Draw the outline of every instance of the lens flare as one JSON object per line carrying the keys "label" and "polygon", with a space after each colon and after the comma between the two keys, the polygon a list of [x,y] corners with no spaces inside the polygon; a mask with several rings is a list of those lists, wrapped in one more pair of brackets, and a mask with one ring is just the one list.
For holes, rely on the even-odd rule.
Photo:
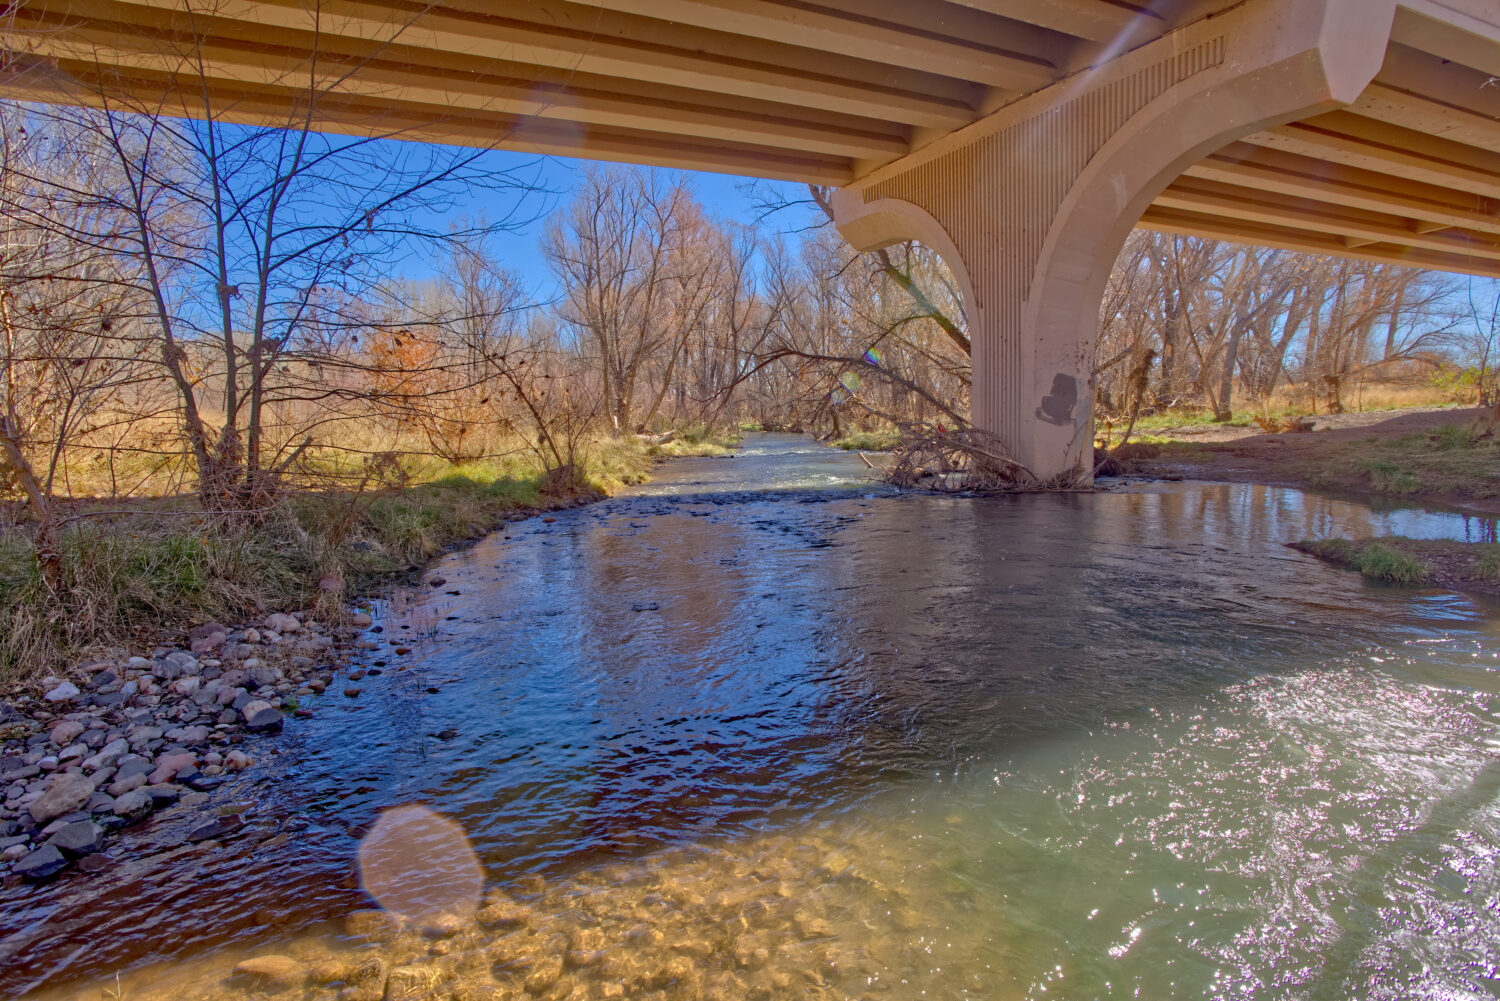
{"label": "lens flare", "polygon": [[857,374],[850,372],[845,372],[840,376],[839,380],[842,386],[851,394],[857,391],[861,384],[861,380]]}
{"label": "lens flare", "polygon": [[879,366],[883,360],[883,353],[878,349],[873,347],[866,350],[863,356],[865,361],[873,366]]}
{"label": "lens flare", "polygon": [[416,921],[450,915],[468,919],[476,912],[484,880],[483,870],[460,825],[422,806],[410,805],[386,810],[360,844],[358,858],[362,886],[385,910]]}

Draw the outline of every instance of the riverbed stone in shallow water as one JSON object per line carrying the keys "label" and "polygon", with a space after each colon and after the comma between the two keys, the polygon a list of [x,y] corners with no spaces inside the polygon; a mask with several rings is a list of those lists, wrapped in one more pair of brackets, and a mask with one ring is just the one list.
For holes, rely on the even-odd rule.
{"label": "riverbed stone in shallow water", "polygon": [[308,975],[308,970],[303,964],[290,957],[281,955],[268,955],[245,960],[236,965],[233,971],[234,975],[247,977],[254,986],[279,992],[301,987]]}
{"label": "riverbed stone in shallow water", "polygon": [[526,908],[506,898],[491,897],[485,906],[476,915],[476,919],[481,926],[488,929],[503,929],[524,925],[528,918],[528,912]]}
{"label": "riverbed stone in shallow water", "polygon": [[533,994],[541,994],[554,985],[562,975],[563,967],[562,957],[557,955],[544,955],[534,959],[524,981],[525,990]]}
{"label": "riverbed stone in shallow water", "polygon": [[426,937],[434,939],[449,938],[468,928],[470,923],[460,915],[453,913],[439,913],[424,916],[419,923],[419,931]]}
{"label": "riverbed stone in shallow water", "polygon": [[436,969],[426,966],[407,965],[390,968],[386,982],[385,1001],[426,1001],[437,984],[438,976]]}
{"label": "riverbed stone in shallow water", "polygon": [[189,830],[186,840],[190,842],[198,842],[220,837],[239,829],[243,826],[243,820],[240,814],[230,814],[225,816],[217,816],[206,818],[196,822]]}
{"label": "riverbed stone in shallow water", "polygon": [[52,845],[45,845],[26,855],[15,863],[13,871],[24,879],[31,882],[41,882],[55,877],[67,867],[68,861],[59,849]]}
{"label": "riverbed stone in shallow water", "polygon": [[348,935],[375,938],[390,937],[398,932],[398,922],[393,916],[382,910],[369,908],[352,911],[345,917],[344,924],[345,931]]}
{"label": "riverbed stone in shallow water", "polygon": [[88,802],[95,789],[94,781],[81,773],[65,772],[53,776],[45,790],[29,807],[32,818],[39,824],[44,825],[59,817],[77,810]]}

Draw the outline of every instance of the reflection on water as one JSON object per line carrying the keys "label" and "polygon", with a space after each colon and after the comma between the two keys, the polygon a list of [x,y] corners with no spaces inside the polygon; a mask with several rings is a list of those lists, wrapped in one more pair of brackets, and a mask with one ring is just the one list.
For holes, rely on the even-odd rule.
{"label": "reflection on water", "polygon": [[[161,851],[41,901],[7,889],[0,961],[11,989],[138,964],[120,980],[131,999],[233,996],[253,984],[225,976],[244,955],[288,955],[308,998],[403,997],[1380,998],[1493,996],[1500,836],[1500,675],[1490,610],[1460,596],[1372,587],[1284,548],[1284,541],[1327,532],[1432,535],[1488,530],[1447,515],[1384,513],[1275,488],[1181,484],[1119,493],[974,499],[899,495],[858,482],[859,460],[783,436],[764,436],[742,458],[676,463],[639,495],[512,528],[442,562],[446,586],[402,594],[381,609],[382,642],[359,700],[330,696],[282,742],[245,835],[221,849],[173,849],[171,817],[158,822]],[[490,894],[477,920],[393,929],[350,911],[371,905],[354,880],[354,852],[385,809],[419,803],[461,824],[486,870]]]}

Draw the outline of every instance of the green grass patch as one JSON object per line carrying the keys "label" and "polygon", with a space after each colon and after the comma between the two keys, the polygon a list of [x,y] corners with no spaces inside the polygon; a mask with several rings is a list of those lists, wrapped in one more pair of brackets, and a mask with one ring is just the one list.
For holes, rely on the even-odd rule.
{"label": "green grass patch", "polygon": [[880,430],[882,431],[859,432],[835,441],[834,445],[841,449],[859,451],[888,451],[895,448],[899,443],[900,439],[899,433],[894,430]]}
{"label": "green grass patch", "polygon": [[1500,442],[1494,434],[1449,424],[1434,430],[1388,439],[1372,438],[1357,442],[1345,442],[1310,461],[1304,471],[1308,484],[1313,488],[1394,496],[1444,494],[1476,498],[1500,498]]}
{"label": "green grass patch", "polygon": [[1333,565],[1358,572],[1367,579],[1389,583],[1411,585],[1426,582],[1432,577],[1432,571],[1421,559],[1406,550],[1401,539],[1369,540],[1352,540],[1341,537],[1319,540],[1304,540],[1292,544],[1292,548],[1305,552]]}
{"label": "green grass patch", "polygon": [[[1212,412],[1200,410],[1170,410],[1154,414],[1139,416],[1136,421],[1132,441],[1138,436],[1135,432],[1161,431],[1179,428],[1205,426],[1248,427],[1252,421],[1249,414],[1236,414],[1227,422],[1216,421]],[[1112,420],[1117,432],[1122,431],[1128,419],[1123,417]]]}
{"label": "green grass patch", "polygon": [[[212,620],[231,623],[275,611],[310,608],[327,617],[337,616],[347,598],[370,590],[459,543],[486,534],[506,519],[609,493],[645,478],[651,461],[645,448],[633,440],[595,442],[578,457],[579,477],[562,493],[549,492],[542,469],[517,461],[459,466],[421,462],[402,486],[357,492],[346,490],[292,492],[253,520],[230,522],[204,517],[180,497],[142,503],[127,513],[72,521],[60,534],[61,580],[55,593],[44,582],[31,537],[24,529],[0,533],[0,683],[12,683],[48,672],[64,671],[82,657],[152,642],[161,634]],[[318,582],[333,575],[344,580],[344,593],[323,591]]]}

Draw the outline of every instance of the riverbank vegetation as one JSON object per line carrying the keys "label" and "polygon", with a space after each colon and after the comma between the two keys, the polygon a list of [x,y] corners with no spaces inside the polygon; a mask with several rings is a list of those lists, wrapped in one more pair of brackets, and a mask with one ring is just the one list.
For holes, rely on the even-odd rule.
{"label": "riverbank vegetation", "polygon": [[1305,540],[1289,544],[1293,548],[1317,557],[1335,566],[1354,571],[1373,581],[1404,585],[1426,585],[1500,595],[1500,546],[1493,542],[1469,542],[1417,539],[1400,536],[1388,536],[1375,539],[1334,538]]}
{"label": "riverbank vegetation", "polygon": [[[1434,502],[1486,512],[1500,511],[1500,439],[1492,413],[1487,407],[1463,410],[1421,409],[1388,415],[1361,415],[1361,423],[1270,435],[1248,432],[1224,441],[1154,437],[1148,447],[1138,442],[1112,454],[1122,473],[1269,483],[1370,498]],[[1346,423],[1357,415],[1344,415]]]}

